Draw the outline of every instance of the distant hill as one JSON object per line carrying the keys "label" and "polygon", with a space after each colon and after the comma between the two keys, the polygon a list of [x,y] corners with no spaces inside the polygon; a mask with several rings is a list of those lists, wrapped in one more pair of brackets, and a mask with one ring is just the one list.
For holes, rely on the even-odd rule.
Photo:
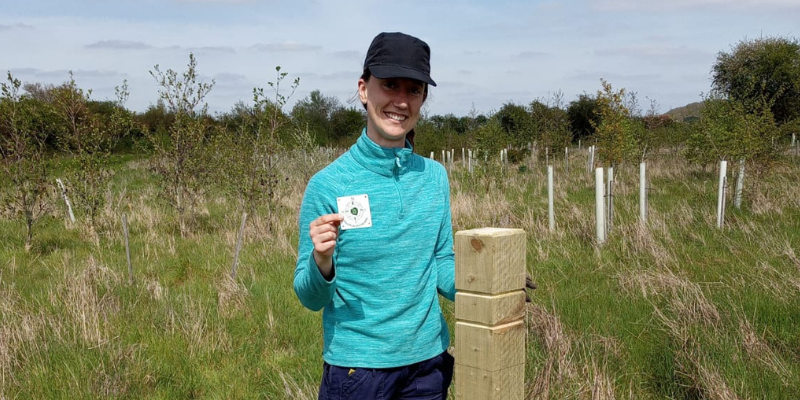
{"label": "distant hill", "polygon": [[694,102],[681,107],[673,108],[664,114],[669,116],[673,119],[677,121],[684,121],[684,119],[688,117],[700,118],[700,110],[702,109],[703,103],[701,102]]}

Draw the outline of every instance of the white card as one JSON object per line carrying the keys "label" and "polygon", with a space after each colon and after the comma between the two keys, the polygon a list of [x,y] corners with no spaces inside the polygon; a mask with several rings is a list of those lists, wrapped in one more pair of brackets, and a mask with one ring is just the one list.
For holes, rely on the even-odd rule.
{"label": "white card", "polygon": [[337,199],[338,212],[344,216],[340,226],[342,230],[362,228],[367,228],[372,226],[371,215],[368,196],[367,194],[359,195],[339,197]]}

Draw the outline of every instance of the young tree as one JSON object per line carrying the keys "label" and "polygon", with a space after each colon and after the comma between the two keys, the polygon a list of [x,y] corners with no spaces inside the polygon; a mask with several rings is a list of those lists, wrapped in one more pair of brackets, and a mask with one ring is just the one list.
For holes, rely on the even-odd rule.
{"label": "young tree", "polygon": [[0,165],[2,176],[0,182],[6,181],[0,187],[0,198],[3,204],[10,209],[12,213],[23,217],[26,228],[24,248],[27,252],[32,248],[34,223],[48,211],[50,205],[47,163],[45,157],[44,142],[42,136],[36,131],[34,122],[36,110],[31,101],[20,94],[21,83],[8,72],[7,81],[0,84],[2,95],[0,99]]}
{"label": "young tree", "polygon": [[779,148],[776,140],[780,133],[772,113],[772,100],[763,97],[745,101],[739,101],[727,98],[724,94],[715,90],[705,96],[698,128],[692,134],[687,143],[687,159],[705,165],[722,160],[734,161],[744,159],[756,168],[757,172],[767,171],[779,157]]}
{"label": "young tree", "polygon": [[625,97],[625,88],[615,92],[610,83],[601,78],[602,90],[597,93],[598,112],[600,123],[595,126],[599,156],[611,166],[619,165],[626,160],[632,159],[636,154],[636,143],[633,137],[630,116],[630,112],[624,103]]}
{"label": "young tree", "polygon": [[772,103],[770,109],[775,121],[779,125],[800,118],[800,42],[795,38],[771,37],[761,37],[756,39],[739,41],[730,52],[720,52],[712,69],[714,88],[733,100],[737,101],[746,106],[758,106],[760,99],[769,99]]}
{"label": "young tree", "polygon": [[[279,168],[277,159],[286,149],[286,137],[292,133],[284,132],[291,128],[290,120],[283,112],[283,108],[298,86],[299,77],[293,81],[287,94],[281,92],[281,85],[288,75],[278,65],[276,80],[267,83],[274,91],[274,97],[266,94],[264,88],[253,88],[253,106],[237,106],[235,119],[241,121],[234,135],[228,134],[219,136],[216,147],[221,158],[220,164],[225,166],[226,180],[234,183],[230,187],[236,195],[243,213],[252,214],[265,207],[267,226],[271,227],[286,178],[283,171]],[[310,135],[300,139],[295,131],[296,142],[309,146],[316,146]]]}
{"label": "young tree", "polygon": [[343,133],[333,131],[331,122],[333,114],[338,110],[343,108],[336,97],[330,96],[325,96],[318,90],[314,90],[305,98],[297,102],[292,109],[291,116],[297,127],[298,128],[307,131],[321,143],[327,143]]}
{"label": "young tree", "polygon": [[157,64],[150,73],[159,85],[159,97],[165,103],[168,112],[174,115],[174,119],[163,138],[152,133],[148,135],[155,152],[152,162],[152,169],[161,179],[162,196],[178,213],[181,236],[185,237],[188,232],[188,226],[193,210],[205,192],[212,172],[209,161],[210,155],[206,131],[208,126],[207,107],[204,103],[205,98],[214,85],[214,80],[209,84],[198,80],[196,58],[190,53],[187,71],[182,73],[169,69],[163,72]]}
{"label": "young tree", "polygon": [[357,139],[366,123],[365,111],[363,108],[349,107],[341,107],[333,112],[330,118],[330,123],[333,140],[331,144],[348,147],[354,143]]}
{"label": "young tree", "polygon": [[650,105],[645,115],[641,119],[641,131],[635,137],[637,144],[638,153],[641,157],[641,162],[646,161],[649,153],[656,150],[665,143],[667,127],[671,122],[669,116],[658,114],[658,102],[654,99],[649,99]]}
{"label": "young tree", "polygon": [[548,149],[550,155],[563,154],[563,149],[571,144],[572,138],[572,133],[570,129],[568,113],[563,109],[563,92],[557,91],[549,98],[538,100],[531,103],[531,115],[538,142],[543,149]]}
{"label": "young tree", "polygon": [[495,117],[491,118],[484,124],[474,130],[473,137],[476,143],[478,157],[494,157],[498,154],[500,149],[505,148],[503,144],[510,140],[507,136],[507,131],[503,126],[500,118]]}
{"label": "young tree", "polygon": [[597,99],[588,94],[580,94],[578,99],[571,102],[567,109],[567,113],[574,140],[586,140],[594,137],[595,133],[595,127],[600,125],[600,115],[597,111],[598,104]]}
{"label": "young tree", "polygon": [[[122,128],[122,116],[113,116],[106,122],[90,110],[91,98],[91,90],[85,91],[78,87],[70,71],[70,80],[54,90],[53,104],[57,113],[67,127],[66,133],[60,139],[60,148],[73,156],[69,171],[69,185],[78,209],[82,210],[88,219],[90,230],[97,240],[98,217],[106,201],[106,192],[112,175],[108,165],[111,150]],[[126,81],[121,89],[117,88],[118,106],[122,108],[128,95]],[[119,110],[111,113],[120,114]]]}
{"label": "young tree", "polygon": [[[505,134],[505,139],[509,141],[511,145],[518,147],[522,147],[526,146],[534,139],[535,135],[534,126],[531,114],[526,107],[507,102],[493,117],[497,119]],[[505,143],[501,142],[499,147],[503,147]]]}

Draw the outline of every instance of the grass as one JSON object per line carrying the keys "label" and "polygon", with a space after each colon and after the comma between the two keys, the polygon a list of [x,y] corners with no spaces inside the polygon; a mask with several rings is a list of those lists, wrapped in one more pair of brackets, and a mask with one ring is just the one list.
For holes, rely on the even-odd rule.
{"label": "grass", "polygon": [[[616,170],[615,220],[606,245],[594,244],[594,176],[585,170],[585,152],[573,151],[568,177],[561,161],[555,162],[556,231],[548,231],[546,167],[530,162],[523,168],[488,165],[469,175],[457,162],[450,176],[454,230],[486,226],[523,228],[528,233],[527,266],[538,286],[527,314],[526,397],[533,399],[700,399],[800,399],[800,167],[789,160],[768,177],[745,179],[745,202],[740,210],[729,208],[724,229],[715,229],[716,175],[665,152],[649,162],[650,208],[646,227],[638,221],[638,168],[624,166]],[[69,223],[57,197],[52,212],[35,226],[33,250],[23,251],[23,224],[6,216],[0,220],[0,398],[237,398],[314,399],[320,378],[322,338],[320,315],[304,309],[291,290],[297,239],[296,214],[308,174],[329,162],[333,154],[328,151],[310,156],[298,155],[282,157],[289,179],[275,221],[266,221],[257,214],[249,217],[236,280],[229,277],[240,220],[235,201],[221,192],[210,192],[195,212],[190,235],[181,239],[176,218],[159,200],[145,159],[135,156],[113,156],[114,177],[96,235],[81,221]],[[129,285],[121,218],[123,211],[128,217],[134,284]],[[446,318],[453,324],[453,304],[444,303]]]}

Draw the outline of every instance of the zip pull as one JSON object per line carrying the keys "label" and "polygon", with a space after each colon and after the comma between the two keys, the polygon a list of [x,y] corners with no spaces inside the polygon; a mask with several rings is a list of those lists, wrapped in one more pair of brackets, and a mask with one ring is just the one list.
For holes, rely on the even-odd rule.
{"label": "zip pull", "polygon": [[397,168],[401,168],[402,167],[401,165],[399,156],[396,156],[395,159],[395,163],[397,167]]}

